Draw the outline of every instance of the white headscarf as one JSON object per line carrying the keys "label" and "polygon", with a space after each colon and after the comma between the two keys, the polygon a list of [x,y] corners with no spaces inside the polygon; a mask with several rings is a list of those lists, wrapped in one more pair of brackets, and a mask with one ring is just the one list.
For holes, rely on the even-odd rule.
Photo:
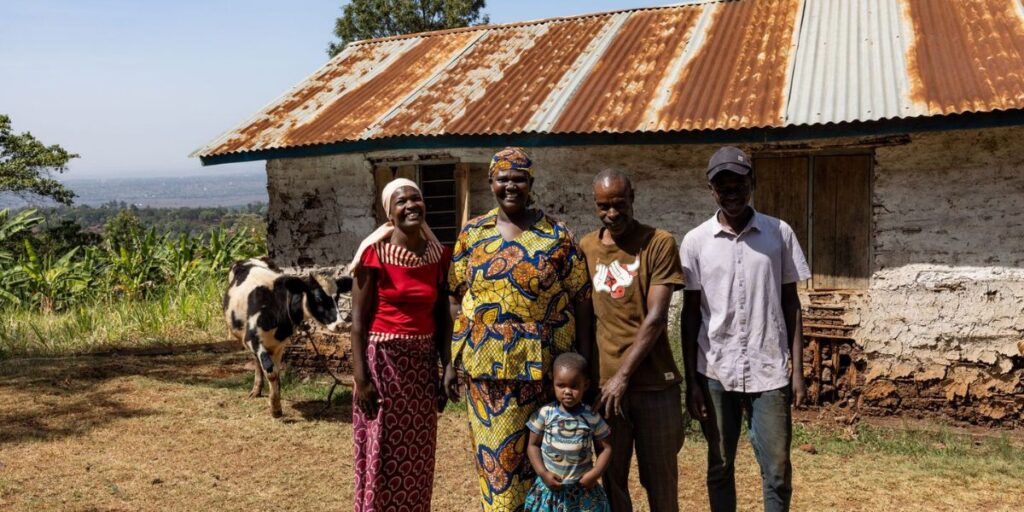
{"label": "white headscarf", "polygon": [[[394,224],[390,218],[361,242],[349,267],[350,274],[354,274],[360,268],[362,255],[369,246],[390,238],[395,228]],[[385,215],[389,215],[392,197],[395,191],[404,187],[412,187],[422,194],[419,187],[414,181],[404,178],[396,178],[384,186],[381,197]],[[421,226],[424,237],[430,242],[439,242],[428,225],[424,216]]]}

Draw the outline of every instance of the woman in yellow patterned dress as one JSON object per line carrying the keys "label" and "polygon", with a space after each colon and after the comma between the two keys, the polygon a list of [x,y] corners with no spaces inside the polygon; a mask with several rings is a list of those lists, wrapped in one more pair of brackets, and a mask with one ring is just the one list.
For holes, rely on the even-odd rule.
{"label": "woman in yellow patterned dress", "polygon": [[530,205],[529,197],[533,179],[532,161],[521,148],[506,148],[492,157],[488,181],[499,206],[483,216],[470,220],[463,228],[455,245],[449,279],[453,320],[452,362],[445,370],[445,385],[451,398],[459,396],[454,365],[461,364],[469,378],[467,398],[474,455],[480,481],[481,503],[484,511],[520,511],[535,476],[525,454],[529,435],[525,423],[533,412],[546,402],[544,380],[556,355],[573,349],[578,337],[581,346],[588,346],[591,320],[590,286],[585,261],[566,227]]}

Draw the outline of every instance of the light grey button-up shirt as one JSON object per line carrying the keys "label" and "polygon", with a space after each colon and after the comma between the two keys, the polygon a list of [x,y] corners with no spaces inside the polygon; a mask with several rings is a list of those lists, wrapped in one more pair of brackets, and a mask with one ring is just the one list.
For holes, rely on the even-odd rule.
{"label": "light grey button-up shirt", "polygon": [[697,371],[704,376],[719,381],[726,390],[751,393],[779,389],[789,383],[790,350],[782,307],[782,285],[808,279],[811,274],[804,255],[792,228],[782,220],[755,212],[749,224],[737,235],[718,221],[717,214],[685,235],[680,250],[687,290],[700,290],[702,321],[698,339]]}

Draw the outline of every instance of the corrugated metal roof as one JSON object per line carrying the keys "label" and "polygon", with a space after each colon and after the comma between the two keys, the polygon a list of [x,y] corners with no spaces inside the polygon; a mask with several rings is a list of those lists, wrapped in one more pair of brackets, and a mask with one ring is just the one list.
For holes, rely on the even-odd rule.
{"label": "corrugated metal roof", "polygon": [[785,127],[1024,108],[1024,7],[1021,0],[711,0],[704,2],[392,37],[353,43],[314,74],[253,117],[196,152],[201,156],[403,136],[669,132]]}

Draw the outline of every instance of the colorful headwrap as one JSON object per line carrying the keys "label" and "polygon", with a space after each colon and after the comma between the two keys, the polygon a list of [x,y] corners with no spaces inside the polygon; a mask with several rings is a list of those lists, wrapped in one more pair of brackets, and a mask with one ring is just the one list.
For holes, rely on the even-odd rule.
{"label": "colorful headwrap", "polygon": [[523,148],[515,147],[506,147],[495,154],[492,158],[489,169],[489,176],[493,176],[497,172],[512,169],[517,169],[525,171],[531,176],[533,176],[533,170],[532,161],[529,156]]}

